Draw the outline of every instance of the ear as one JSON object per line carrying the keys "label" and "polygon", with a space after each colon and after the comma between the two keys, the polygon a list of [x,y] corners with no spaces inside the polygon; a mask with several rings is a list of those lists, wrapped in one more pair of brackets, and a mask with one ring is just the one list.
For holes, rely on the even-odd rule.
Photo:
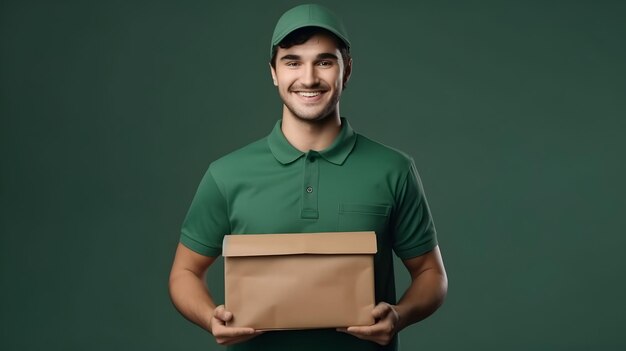
{"label": "ear", "polygon": [[344,67],[343,82],[343,87],[345,90],[345,88],[350,77],[352,72],[352,58],[350,58],[350,60],[346,63]]}
{"label": "ear", "polygon": [[274,67],[272,67],[271,63],[269,63],[270,69],[271,74],[274,86],[278,86],[276,72]]}

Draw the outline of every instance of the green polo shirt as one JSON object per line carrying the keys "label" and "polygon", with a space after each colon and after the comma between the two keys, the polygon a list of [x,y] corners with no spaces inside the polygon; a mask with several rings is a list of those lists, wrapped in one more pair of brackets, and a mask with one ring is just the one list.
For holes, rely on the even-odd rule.
{"label": "green polo shirt", "polygon": [[[207,256],[220,256],[224,234],[302,233],[346,231],[376,231],[378,251],[375,257],[375,294],[377,302],[396,303],[396,298],[392,251],[401,259],[413,258],[430,251],[437,245],[436,232],[420,180],[412,159],[401,152],[371,140],[355,132],[343,117],[342,128],[332,145],[325,150],[302,152],[292,146],[281,131],[281,121],[277,122],[270,135],[214,161],[209,167],[201,182],[182,226],[181,243],[195,252]],[[396,350],[397,340],[385,348],[330,329],[268,332],[245,343],[231,346],[230,350]]]}

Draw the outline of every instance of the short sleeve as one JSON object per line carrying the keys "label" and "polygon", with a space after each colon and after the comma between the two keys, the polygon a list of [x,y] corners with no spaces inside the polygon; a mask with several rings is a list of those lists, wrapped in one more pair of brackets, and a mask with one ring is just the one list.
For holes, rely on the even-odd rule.
{"label": "short sleeve", "polygon": [[394,240],[394,250],[397,256],[402,259],[406,259],[419,256],[430,251],[437,246],[437,241],[436,232],[430,209],[426,199],[421,181],[413,161],[411,159],[409,169],[400,190],[396,196],[396,202],[393,214],[393,223],[392,221]]}
{"label": "short sleeve", "polygon": [[181,233],[180,242],[188,248],[200,254],[207,256],[215,257],[220,255],[222,251],[222,243],[224,235],[229,234],[230,226],[226,199],[220,190],[209,168],[200,183],[182,226]]}

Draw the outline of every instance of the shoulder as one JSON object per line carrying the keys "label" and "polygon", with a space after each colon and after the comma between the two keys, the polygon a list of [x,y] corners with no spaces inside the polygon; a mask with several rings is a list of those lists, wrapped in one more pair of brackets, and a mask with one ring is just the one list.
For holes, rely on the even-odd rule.
{"label": "shoulder", "polygon": [[261,162],[265,160],[267,156],[271,156],[266,136],[247,145],[229,153],[212,162],[209,166],[209,172],[216,178],[227,178],[249,169],[256,162]]}
{"label": "shoulder", "polygon": [[355,147],[355,155],[358,157],[364,157],[370,160],[370,162],[375,162],[383,167],[388,167],[401,170],[409,170],[414,161],[409,155],[402,151],[369,138],[361,134],[357,133],[357,141]]}

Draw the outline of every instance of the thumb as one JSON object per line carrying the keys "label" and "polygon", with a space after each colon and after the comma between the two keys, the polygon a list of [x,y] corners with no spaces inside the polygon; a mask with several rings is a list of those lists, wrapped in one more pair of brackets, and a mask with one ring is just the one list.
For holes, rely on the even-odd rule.
{"label": "thumb", "polygon": [[212,316],[224,322],[226,322],[232,319],[232,313],[229,311],[225,310],[225,309],[224,305],[220,305],[216,307]]}
{"label": "thumb", "polygon": [[382,302],[377,305],[376,305],[372,311],[372,316],[376,319],[381,319],[385,317],[386,315],[392,311],[392,308],[388,303]]}

